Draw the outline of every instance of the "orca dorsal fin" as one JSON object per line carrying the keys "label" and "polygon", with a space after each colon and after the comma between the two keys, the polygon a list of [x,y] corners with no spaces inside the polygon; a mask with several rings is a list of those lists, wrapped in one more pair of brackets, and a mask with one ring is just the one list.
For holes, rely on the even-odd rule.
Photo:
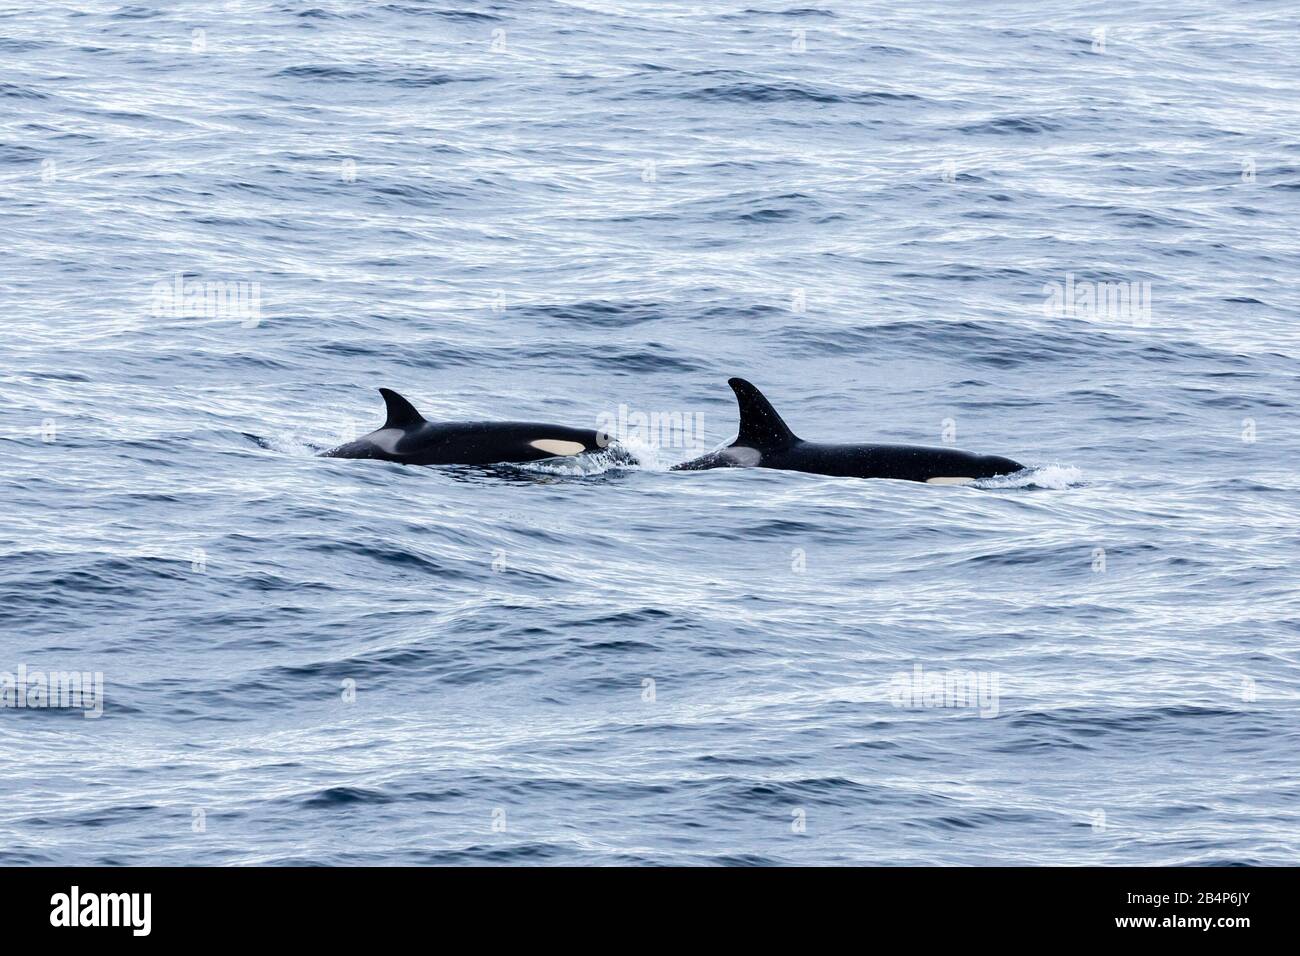
{"label": "orca dorsal fin", "polygon": [[383,427],[405,429],[420,425],[426,421],[409,401],[394,391],[386,388],[380,388],[379,390],[385,401],[387,409],[387,418]]}
{"label": "orca dorsal fin", "polygon": [[784,422],[769,402],[755,386],[742,378],[731,378],[727,382],[736,394],[739,408],[739,433],[735,444],[757,448],[783,447],[799,440]]}

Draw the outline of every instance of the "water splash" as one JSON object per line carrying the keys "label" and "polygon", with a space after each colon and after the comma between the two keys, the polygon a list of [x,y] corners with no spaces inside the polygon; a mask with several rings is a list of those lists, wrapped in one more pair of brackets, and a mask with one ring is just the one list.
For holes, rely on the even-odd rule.
{"label": "water splash", "polygon": [[1084,484],[1082,471],[1074,466],[1051,464],[1027,468],[1013,474],[982,479],[974,483],[975,487],[990,489],[1037,489],[1062,490]]}
{"label": "water splash", "polygon": [[582,453],[578,455],[545,459],[541,461],[509,465],[519,471],[535,474],[569,477],[589,477],[617,471],[632,470],[645,467],[639,453],[616,441],[602,451]]}

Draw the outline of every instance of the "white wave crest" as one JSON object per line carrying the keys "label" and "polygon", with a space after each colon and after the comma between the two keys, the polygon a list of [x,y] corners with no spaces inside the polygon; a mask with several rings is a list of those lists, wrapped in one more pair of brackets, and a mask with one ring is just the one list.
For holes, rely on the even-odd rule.
{"label": "white wave crest", "polygon": [[1083,473],[1079,468],[1072,466],[1052,464],[1027,468],[1013,474],[978,480],[975,487],[990,489],[1033,488],[1060,490],[1083,484]]}
{"label": "white wave crest", "polygon": [[522,463],[511,466],[523,472],[568,477],[583,477],[603,474],[610,471],[629,470],[646,467],[641,450],[629,447],[623,443],[616,441],[601,451],[583,453],[578,455],[545,459],[536,462]]}

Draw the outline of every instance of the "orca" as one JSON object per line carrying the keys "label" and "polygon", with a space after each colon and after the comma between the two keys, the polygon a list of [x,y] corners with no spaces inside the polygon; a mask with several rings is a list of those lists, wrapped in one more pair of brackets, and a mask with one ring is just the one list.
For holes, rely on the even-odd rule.
{"label": "orca", "polygon": [[427,421],[405,397],[387,388],[379,388],[388,409],[384,426],[358,439],[322,453],[323,457],[382,460],[417,465],[482,465],[529,462],[605,449],[613,440],[606,432],[531,422],[454,422],[438,423]]}
{"label": "orca", "polygon": [[728,383],[737,396],[740,420],[738,437],[729,446],[675,466],[670,470],[700,470],[724,467],[763,467],[842,477],[899,479],[936,484],[964,484],[977,479],[1009,474],[1022,470],[1024,466],[1005,457],[977,455],[951,448],[880,444],[822,444],[798,439],[755,385],[739,378],[730,378]]}

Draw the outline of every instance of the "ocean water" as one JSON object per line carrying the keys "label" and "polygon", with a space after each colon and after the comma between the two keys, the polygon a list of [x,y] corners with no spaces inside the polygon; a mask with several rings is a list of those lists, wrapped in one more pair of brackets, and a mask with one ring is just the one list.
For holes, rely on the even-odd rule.
{"label": "ocean water", "polygon": [[[1300,540],[1300,299],[1296,239],[1300,224],[1300,13],[1290,2],[640,2],[255,0],[227,3],[4,3],[0,15],[0,684],[9,704],[51,672],[103,675],[98,706],[0,707],[0,861],[11,864],[1192,864],[1300,862],[1300,598],[1293,564]],[[669,473],[669,466],[735,435],[732,374],[754,381],[803,438],[943,444],[1012,457],[1032,467],[1012,478],[951,488],[757,470]],[[627,423],[620,453],[516,468],[420,468],[315,455],[383,421],[377,386],[399,389],[429,417]]]}

